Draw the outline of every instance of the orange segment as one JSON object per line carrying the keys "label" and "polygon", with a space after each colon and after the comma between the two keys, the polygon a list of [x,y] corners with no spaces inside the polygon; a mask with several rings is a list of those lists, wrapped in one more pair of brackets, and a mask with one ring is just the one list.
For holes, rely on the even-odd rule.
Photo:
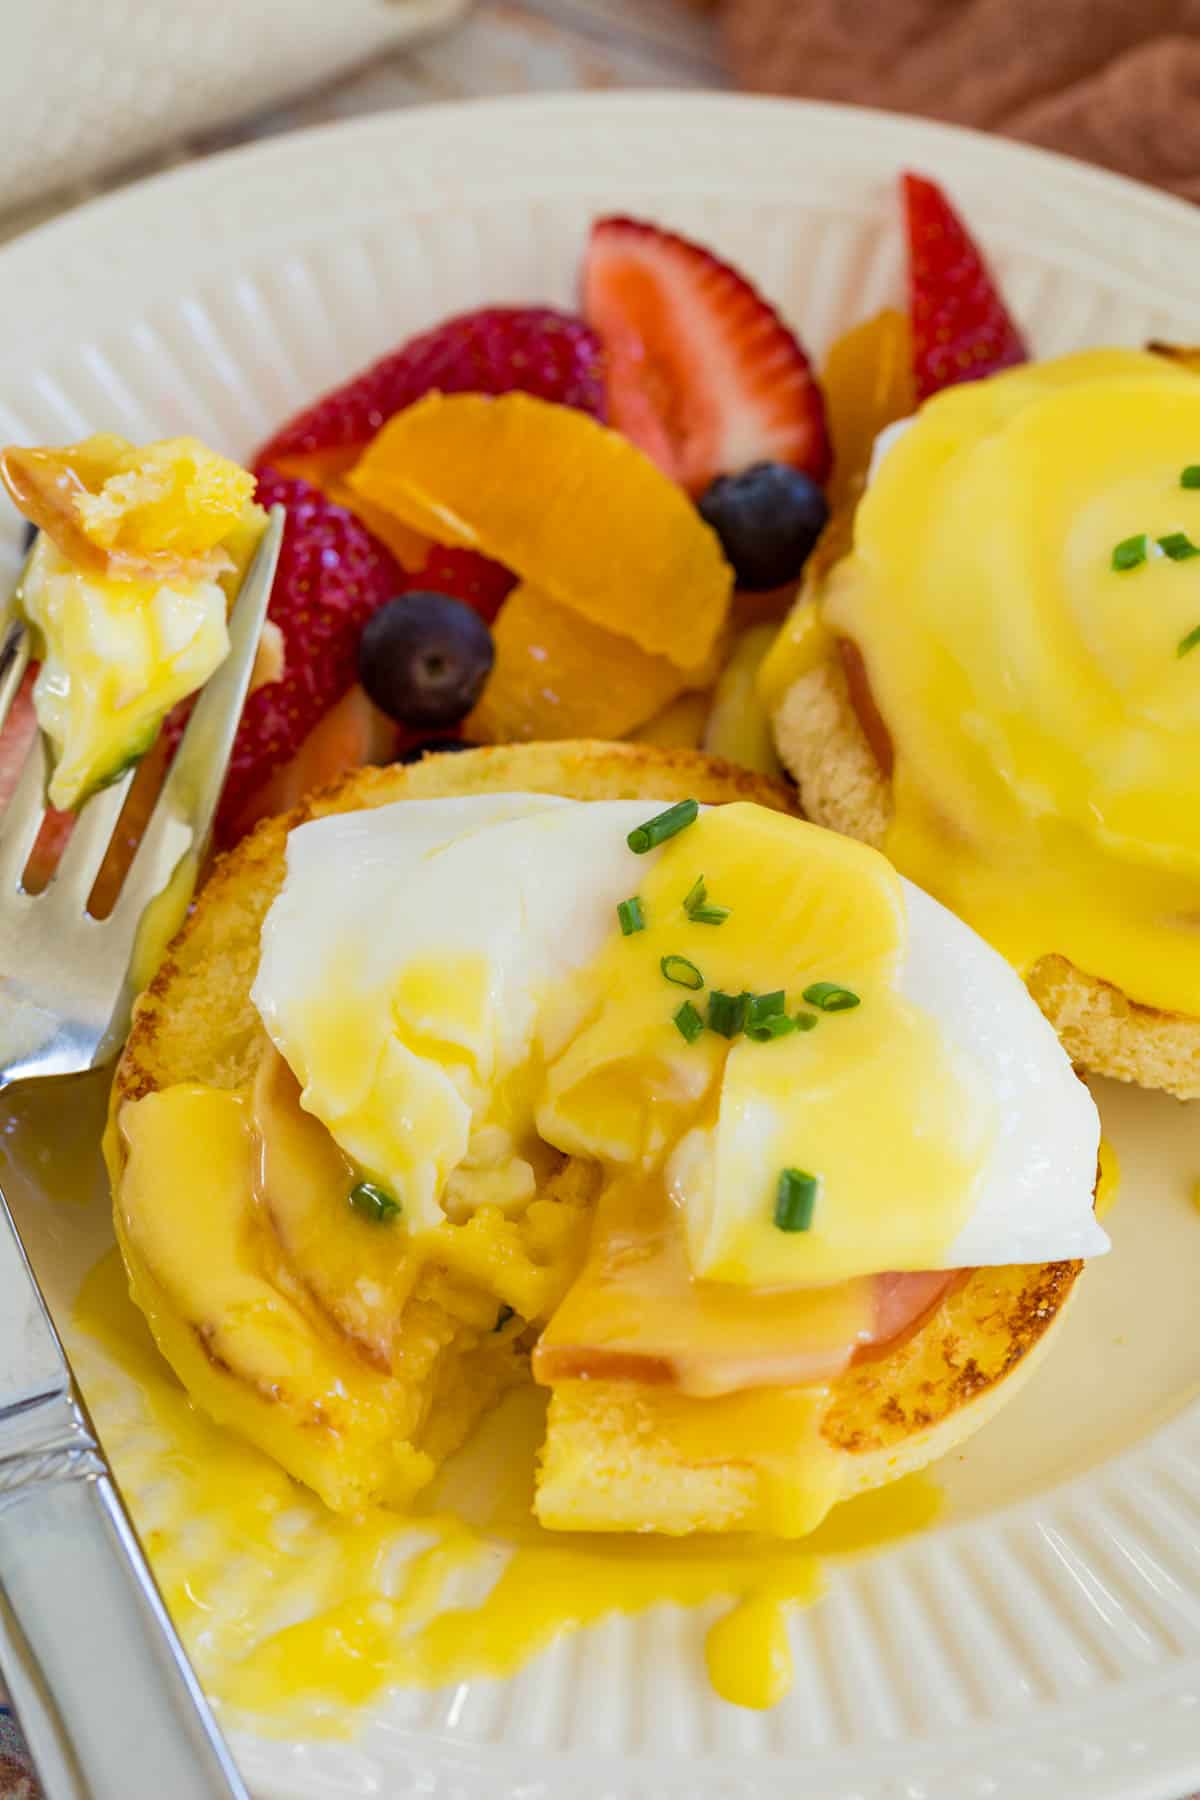
{"label": "orange segment", "polygon": [[391,553],[402,567],[410,573],[418,572],[425,564],[431,544],[430,539],[406,526],[391,513],[373,504],[351,488],[344,475],[361,454],[361,448],[353,448],[348,451],[318,452],[278,458],[271,466],[287,477],[305,480],[322,491],[328,499],[350,511]]}
{"label": "orange segment", "polygon": [[508,596],[493,627],[495,662],[481,700],[464,723],[464,737],[480,743],[585,737],[618,738],[661,711],[680,692],[685,679],[670,661],[646,654],[630,641],[569,611],[532,587],[522,583]]}
{"label": "orange segment", "polygon": [[446,544],[475,549],[501,562],[573,615],[691,673],[711,654],[728,612],[733,582],[716,537],[681,490],[627,440],[578,411],[517,393],[496,397],[433,394],[387,422],[348,477],[351,489],[410,528]]}
{"label": "orange segment", "polygon": [[828,492],[832,512],[856,501],[866,474],[875,437],[887,425],[914,411],[916,402],[911,363],[910,326],[904,313],[888,308],[840,336],[830,348],[821,378],[835,462]]}

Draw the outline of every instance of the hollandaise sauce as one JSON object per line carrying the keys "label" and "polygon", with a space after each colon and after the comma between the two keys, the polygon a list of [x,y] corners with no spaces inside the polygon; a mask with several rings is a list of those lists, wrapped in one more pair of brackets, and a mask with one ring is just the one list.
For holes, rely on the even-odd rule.
{"label": "hollandaise sauce", "polygon": [[1193,802],[1200,741],[1200,383],[1191,371],[1151,353],[1102,349],[1024,368],[935,396],[886,452],[857,512],[853,552],[832,572],[808,640],[783,645],[776,660],[803,659],[820,629],[853,642],[864,659],[870,691],[892,739],[894,813],[885,848],[897,866],[991,939],[1023,972],[1051,952],[1152,1006],[1200,1014],[1200,813]]}
{"label": "hollandaise sauce", "polygon": [[468,1453],[451,1463],[421,1507],[406,1514],[377,1509],[356,1520],[337,1517],[260,1452],[201,1416],[175,1380],[127,1296],[124,1269],[114,1251],[86,1279],[75,1311],[73,1347],[90,1402],[173,1615],[208,1692],[264,1730],[341,1734],[353,1728],[353,1711],[392,1686],[438,1687],[474,1676],[508,1676],[562,1633],[666,1602],[698,1610],[712,1685],[725,1700],[752,1708],[774,1705],[792,1681],[786,1612],[819,1599],[826,1560],[868,1549],[929,1525],[939,1510],[940,1492],[928,1477],[914,1476],[837,1508],[818,1531],[798,1544],[700,1537],[673,1544],[624,1536],[562,1536],[537,1529],[531,1513],[534,1454],[544,1410],[533,1388],[509,1397]]}

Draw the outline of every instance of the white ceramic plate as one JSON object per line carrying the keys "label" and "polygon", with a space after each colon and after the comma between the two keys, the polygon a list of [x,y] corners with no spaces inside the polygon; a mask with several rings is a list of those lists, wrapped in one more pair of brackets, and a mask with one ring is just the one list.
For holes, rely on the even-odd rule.
{"label": "white ceramic plate", "polygon": [[[1189,1196],[1200,1167],[1200,1113],[1158,1097],[1106,1088],[1098,1097],[1126,1172],[1113,1224],[1116,1254],[1092,1269],[1053,1358],[1021,1397],[942,1471],[951,1505],[938,1530],[834,1571],[827,1600],[792,1623],[798,1675],[793,1697],[770,1714],[743,1713],[714,1699],[704,1683],[697,1621],[663,1609],[557,1645],[508,1684],[479,1681],[435,1695],[401,1692],[366,1719],[352,1744],[304,1745],[234,1735],[246,1773],[261,1796],[413,1795],[521,1800],[1067,1800],[1174,1800],[1200,1781],[1200,1351],[1196,1306],[1200,1221]],[[903,256],[893,177],[907,165],[943,180],[994,258],[1009,300],[1040,352],[1152,336],[1200,338],[1200,223],[1189,208],[1078,164],[941,127],[849,110],[730,98],[622,95],[492,104],[383,117],[263,145],[159,179],[48,227],[0,255],[0,440],[59,441],[105,426],[139,439],[187,429],[235,452],[247,450],[302,400],[445,312],[485,301],[570,301],[585,227],[594,211],[626,207],[700,236],[749,270],[820,352],[836,331],[900,294]],[[39,1158],[51,1156],[59,1099],[40,1105],[38,1132],[6,1135],[25,1169],[15,1197],[52,1302],[64,1314],[102,1228],[103,1202],[80,1214],[37,1204]]]}

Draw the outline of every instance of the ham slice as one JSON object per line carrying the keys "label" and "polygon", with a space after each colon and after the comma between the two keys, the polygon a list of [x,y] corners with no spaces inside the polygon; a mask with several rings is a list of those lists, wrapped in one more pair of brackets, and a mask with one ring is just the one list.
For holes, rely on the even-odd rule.
{"label": "ham slice", "polygon": [[544,1385],[575,1379],[625,1380],[706,1397],[760,1387],[817,1385],[834,1379],[859,1357],[879,1355],[920,1326],[964,1275],[956,1271],[881,1274],[822,1288],[765,1290],[696,1280],[690,1272],[681,1227],[658,1182],[630,1177],[615,1181],[599,1202],[591,1245],[583,1269],[544,1332],[532,1358],[535,1378]]}

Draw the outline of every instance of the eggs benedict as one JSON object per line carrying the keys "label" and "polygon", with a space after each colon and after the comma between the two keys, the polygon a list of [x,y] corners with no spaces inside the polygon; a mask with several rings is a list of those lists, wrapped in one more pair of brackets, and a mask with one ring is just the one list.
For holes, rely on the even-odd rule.
{"label": "eggs benedict", "polygon": [[817,561],[806,591],[763,670],[778,746],[812,818],[882,848],[902,872],[953,909],[1016,965],[1077,1065],[1186,1097],[1200,1094],[1200,848],[1193,796],[1200,684],[1200,385],[1186,364],[1151,353],[1101,349],[1021,368],[939,394],[879,441],[847,553]]}
{"label": "eggs benedict", "polygon": [[971,1432],[1037,1362],[1086,1257],[1108,1247],[1092,1211],[1099,1125],[1089,1095],[1004,961],[870,849],[798,821],[786,788],[690,752],[569,742],[482,750],[357,775],[290,817],[266,822],[218,867],[139,1009],[115,1081],[108,1145],[117,1228],[134,1296],[198,1405],[263,1447],[340,1511],[408,1500],[506,1385],[532,1377],[552,1394],[536,1507],[556,1529],[808,1531],[841,1496],[916,1467]]}

